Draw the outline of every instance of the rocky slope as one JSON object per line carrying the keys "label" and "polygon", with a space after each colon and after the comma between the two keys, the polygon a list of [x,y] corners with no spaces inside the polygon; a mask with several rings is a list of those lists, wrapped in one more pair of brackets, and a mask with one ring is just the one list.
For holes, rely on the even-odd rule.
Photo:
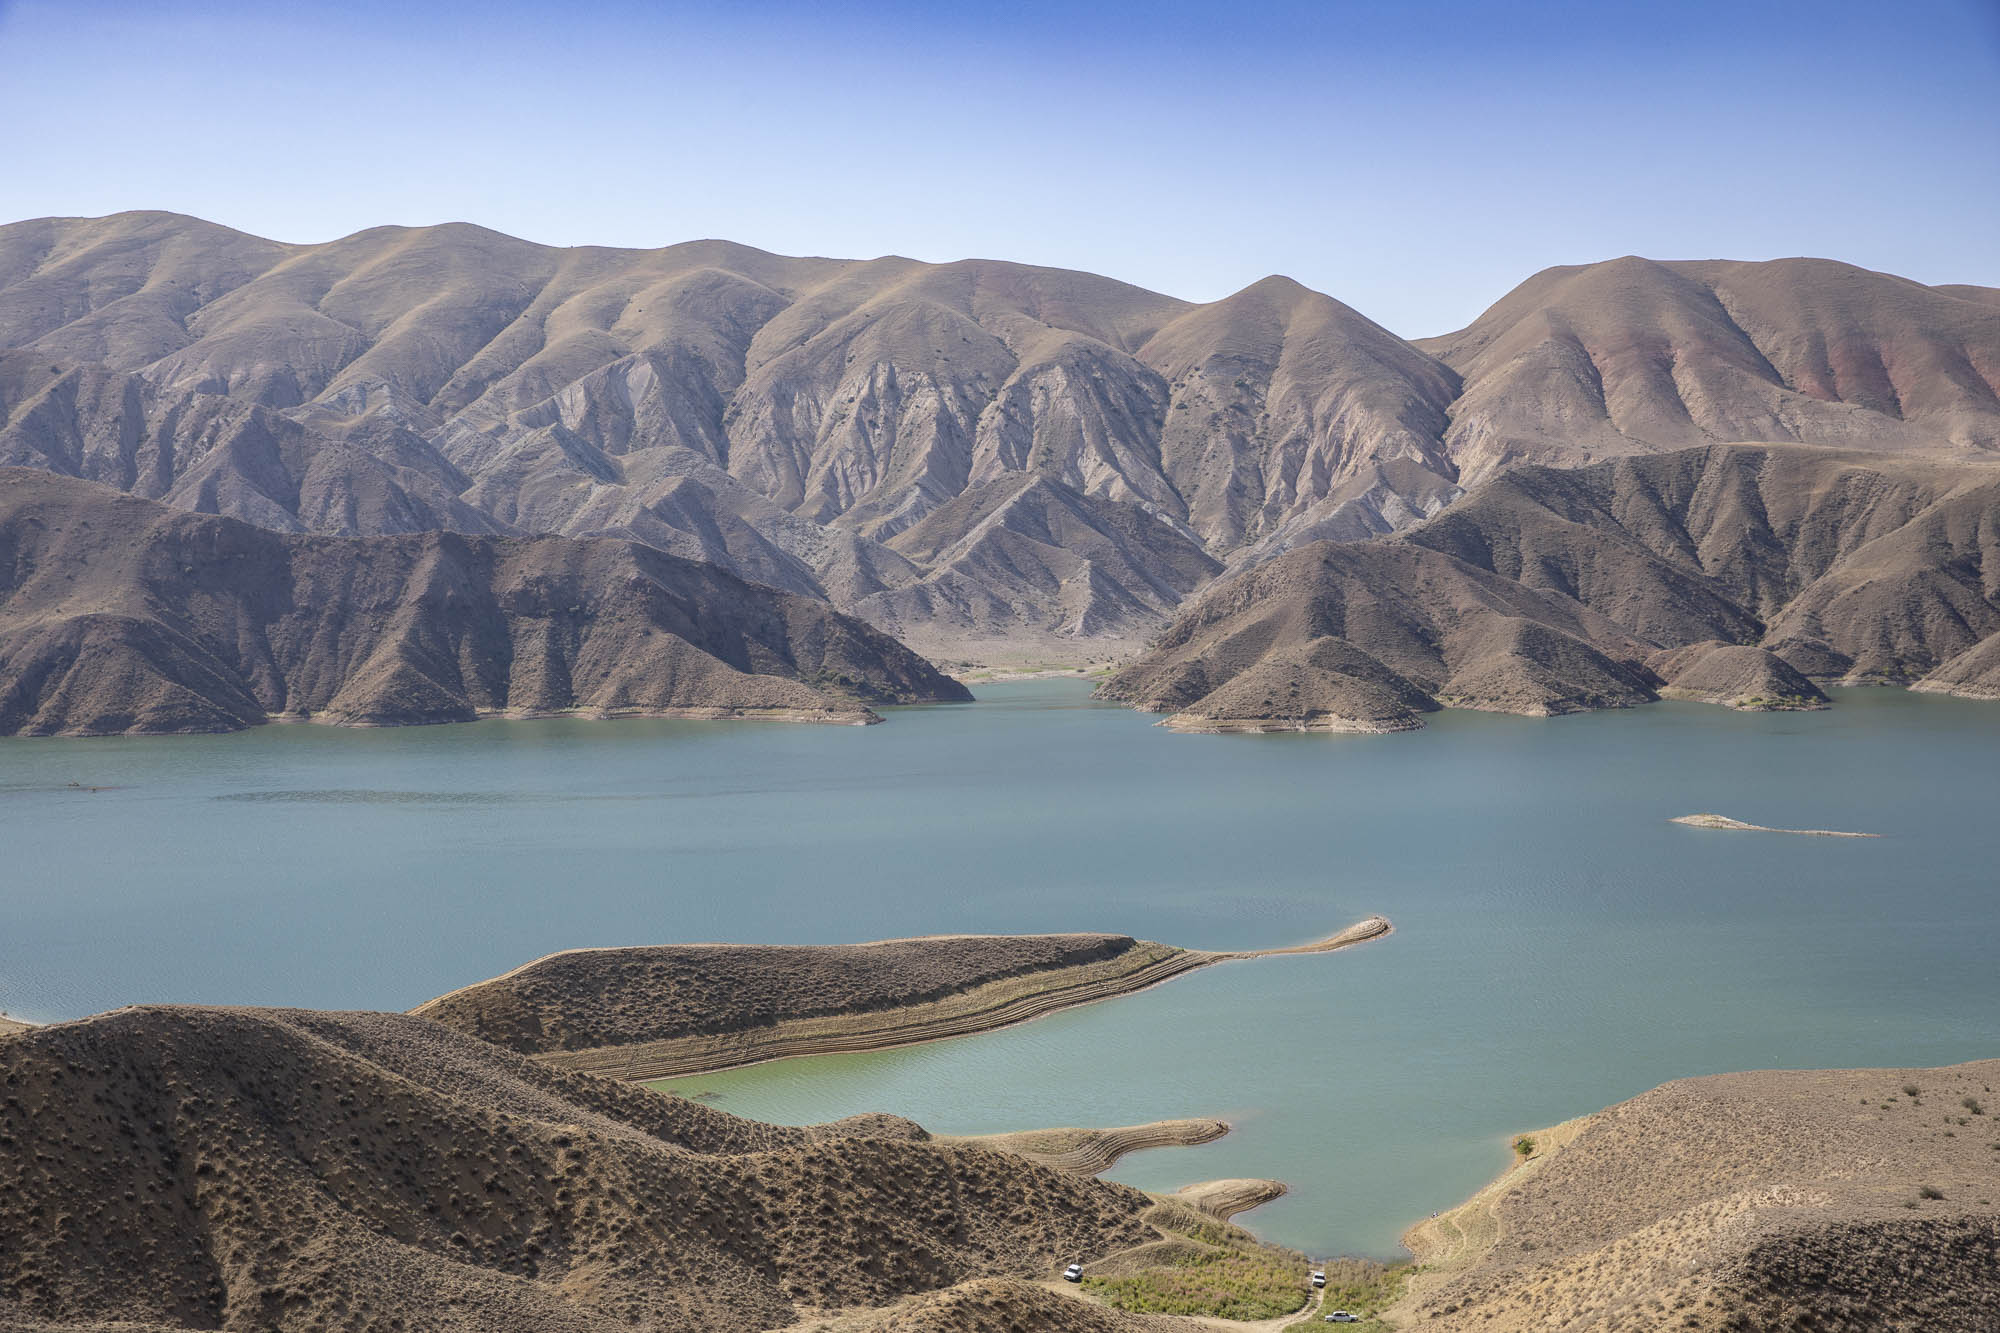
{"label": "rocky slope", "polygon": [[[912,1123],[878,1115],[802,1130],[763,1125],[611,1081],[552,1070],[418,1019],[387,1015],[159,1007],[121,1011],[0,1040],[0,1326],[25,1329],[162,1328],[597,1330],[638,1326],[722,1333],[792,1324],[805,1309],[876,1306],[976,1279],[1045,1277],[1067,1258],[1092,1258],[1159,1236],[1139,1216],[1154,1205],[1145,1194],[973,1145],[933,1143]],[[1078,1317],[1073,1327],[1130,1327]]]}
{"label": "rocky slope", "polygon": [[1814,681],[1903,684],[1978,697],[2000,696],[2000,470],[1801,447],[1708,446],[1569,469],[1519,465],[1433,518],[1387,541],[1312,545],[1211,586],[1186,607],[1151,650],[1106,681],[1103,696],[1173,715],[1171,724],[1188,729],[1400,730],[1441,704],[1534,714],[1644,703],[1661,694],[1747,708],[1815,707],[1826,701]]}
{"label": "rocky slope", "polygon": [[1091,275],[996,262],[792,259],[712,240],[647,251],[545,248],[469,226],[375,229],[321,245],[283,245],[168,213],[0,226],[0,460],[100,480],[149,498],[286,531],[349,535],[424,531],[627,536],[788,591],[824,597],[932,653],[987,639],[1019,645],[1144,638],[1208,579],[1318,539],[1361,539],[1409,527],[1511,461],[1578,462],[1715,441],[1780,440],[1967,458],[2000,443],[2000,306],[1987,288],[1932,288],[1826,261],[1658,264],[1632,259],[1537,274],[1462,333],[1413,345],[1330,298],[1278,277],[1201,306]]}
{"label": "rocky slope", "polygon": [[1535,1153],[1469,1204],[1414,1228],[1407,1238],[1422,1265],[1392,1317],[1397,1327],[1427,1333],[1530,1327],[1589,1333],[1629,1330],[1925,1329],[1969,1333],[1990,1328],[2000,1297],[2000,1135],[1994,1123],[2000,1060],[1937,1069],[1748,1073],[1679,1081],[1533,1139]]}
{"label": "rocky slope", "polygon": [[1149,652],[1108,679],[1099,694],[1172,716],[1169,723],[1182,730],[1270,730],[1397,731],[1421,726],[1420,715],[1446,704],[1540,715],[1645,702],[1654,697],[1642,666],[1644,644],[1570,598],[1532,590],[1446,555],[1398,543],[1326,543],[1311,545],[1210,588],[1173,623]]}
{"label": "rocky slope", "polygon": [[25,469],[0,469],[0,734],[214,731],[253,725],[273,715],[332,722],[378,724],[467,720],[488,711],[763,716],[854,722],[870,720],[867,702],[965,699],[965,690],[885,635],[814,600],[748,584],[725,572],[628,541],[500,538],[444,532],[344,538],[281,534],[241,522],[189,513],[90,483]]}

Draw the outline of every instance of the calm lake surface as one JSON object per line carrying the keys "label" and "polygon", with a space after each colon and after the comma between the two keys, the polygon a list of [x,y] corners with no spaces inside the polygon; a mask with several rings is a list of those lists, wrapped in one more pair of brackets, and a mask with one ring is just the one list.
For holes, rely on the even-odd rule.
{"label": "calm lake surface", "polygon": [[[1145,993],[987,1036],[866,1056],[787,1061],[676,1084],[742,1115],[801,1122],[885,1109],[952,1133],[1219,1114],[1237,1129],[1215,1145],[1128,1157],[1113,1176],[1155,1189],[1221,1176],[1277,1176],[1294,1192],[1247,1218],[1263,1236],[1320,1254],[1393,1255],[1403,1226],[1472,1192],[1504,1166],[1508,1139],[1683,1076],[1744,1068],[1935,1064],[2000,1054],[2000,706],[1882,691],[1843,691],[1829,713],[1749,716],[1686,703],[1544,721],[1447,711],[1422,732],[1388,737],[1176,736],[1061,680],[981,687],[978,705],[897,710],[884,727],[547,721],[368,731],[278,725],[227,737],[0,741],[0,1010],[50,1020],[143,1000],[399,1009],[561,947],[697,940],[835,942],[934,932],[1118,931],[1190,946],[1229,948],[1301,942],[1381,911],[1398,933],[1348,952],[1219,965]],[[1771,825],[1878,831],[1873,841],[1693,830],[1666,821],[1699,810]]]}

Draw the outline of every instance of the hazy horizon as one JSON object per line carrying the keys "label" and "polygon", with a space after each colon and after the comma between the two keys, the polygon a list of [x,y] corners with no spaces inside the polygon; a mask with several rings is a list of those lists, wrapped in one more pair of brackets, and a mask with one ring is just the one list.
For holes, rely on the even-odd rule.
{"label": "hazy horizon", "polygon": [[1468,2],[1399,7],[1249,3],[1218,19],[1193,5],[968,7],[939,15],[910,4],[760,6],[750,13],[608,3],[562,18],[521,4],[395,9],[376,1],[266,13],[233,0],[179,13],[113,0],[0,2],[0,112],[17,128],[0,197],[0,221],[162,208],[288,242],[320,242],[376,226],[464,221],[546,244],[649,248],[712,236],[785,254],[999,259],[1090,271],[1192,300],[1214,300],[1276,272],[1333,295],[1406,337],[1457,329],[1533,271],[1636,253],[1659,259],[1825,256],[1931,283],[2000,284],[1992,220],[2000,211],[2000,9],[1974,0],[1908,6],[1891,25],[1861,5],[1690,5],[1658,15],[1544,3],[1498,15]]}

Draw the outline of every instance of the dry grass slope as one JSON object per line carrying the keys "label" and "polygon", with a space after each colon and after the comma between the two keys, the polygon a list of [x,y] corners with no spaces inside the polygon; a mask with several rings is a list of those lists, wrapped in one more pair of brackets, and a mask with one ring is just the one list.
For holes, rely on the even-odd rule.
{"label": "dry grass slope", "polygon": [[981,1277],[1044,1276],[1065,1257],[1096,1257],[1153,1238],[1146,1195],[975,1146],[934,1143],[909,1122],[873,1116],[805,1130],[766,1126],[607,1080],[553,1070],[409,1016],[151,1007],[127,1010],[0,1040],[0,1327],[102,1327],[116,1322],[187,1328],[593,1330],[639,1325],[726,1333],[787,1325],[804,1309],[877,1306]]}
{"label": "dry grass slope", "polygon": [[1409,1333],[1462,1333],[1531,1327],[1573,1333],[1655,1330],[1856,1330],[1889,1328],[1984,1333],[2000,1306],[2000,1106],[2000,1060],[1936,1069],[1753,1073],[1684,1080],[1534,1138],[1536,1153],[1464,1207],[1416,1227],[1406,1239],[1422,1265],[1394,1318]]}

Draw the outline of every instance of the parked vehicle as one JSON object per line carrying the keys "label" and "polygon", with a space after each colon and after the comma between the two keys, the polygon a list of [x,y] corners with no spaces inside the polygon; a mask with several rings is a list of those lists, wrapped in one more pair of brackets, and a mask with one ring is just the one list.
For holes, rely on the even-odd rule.
{"label": "parked vehicle", "polygon": [[1360,1317],[1343,1310],[1336,1310],[1324,1316],[1324,1322],[1333,1323],[1361,1323]]}
{"label": "parked vehicle", "polygon": [[1080,1283],[1083,1275],[1083,1269],[1081,1263],[1071,1263],[1063,1271],[1062,1276],[1065,1281],[1076,1283]]}
{"label": "parked vehicle", "polygon": [[1325,1288],[1327,1280],[1324,1271],[1320,1270],[1314,1270],[1311,1274],[1311,1284],[1315,1289]]}

